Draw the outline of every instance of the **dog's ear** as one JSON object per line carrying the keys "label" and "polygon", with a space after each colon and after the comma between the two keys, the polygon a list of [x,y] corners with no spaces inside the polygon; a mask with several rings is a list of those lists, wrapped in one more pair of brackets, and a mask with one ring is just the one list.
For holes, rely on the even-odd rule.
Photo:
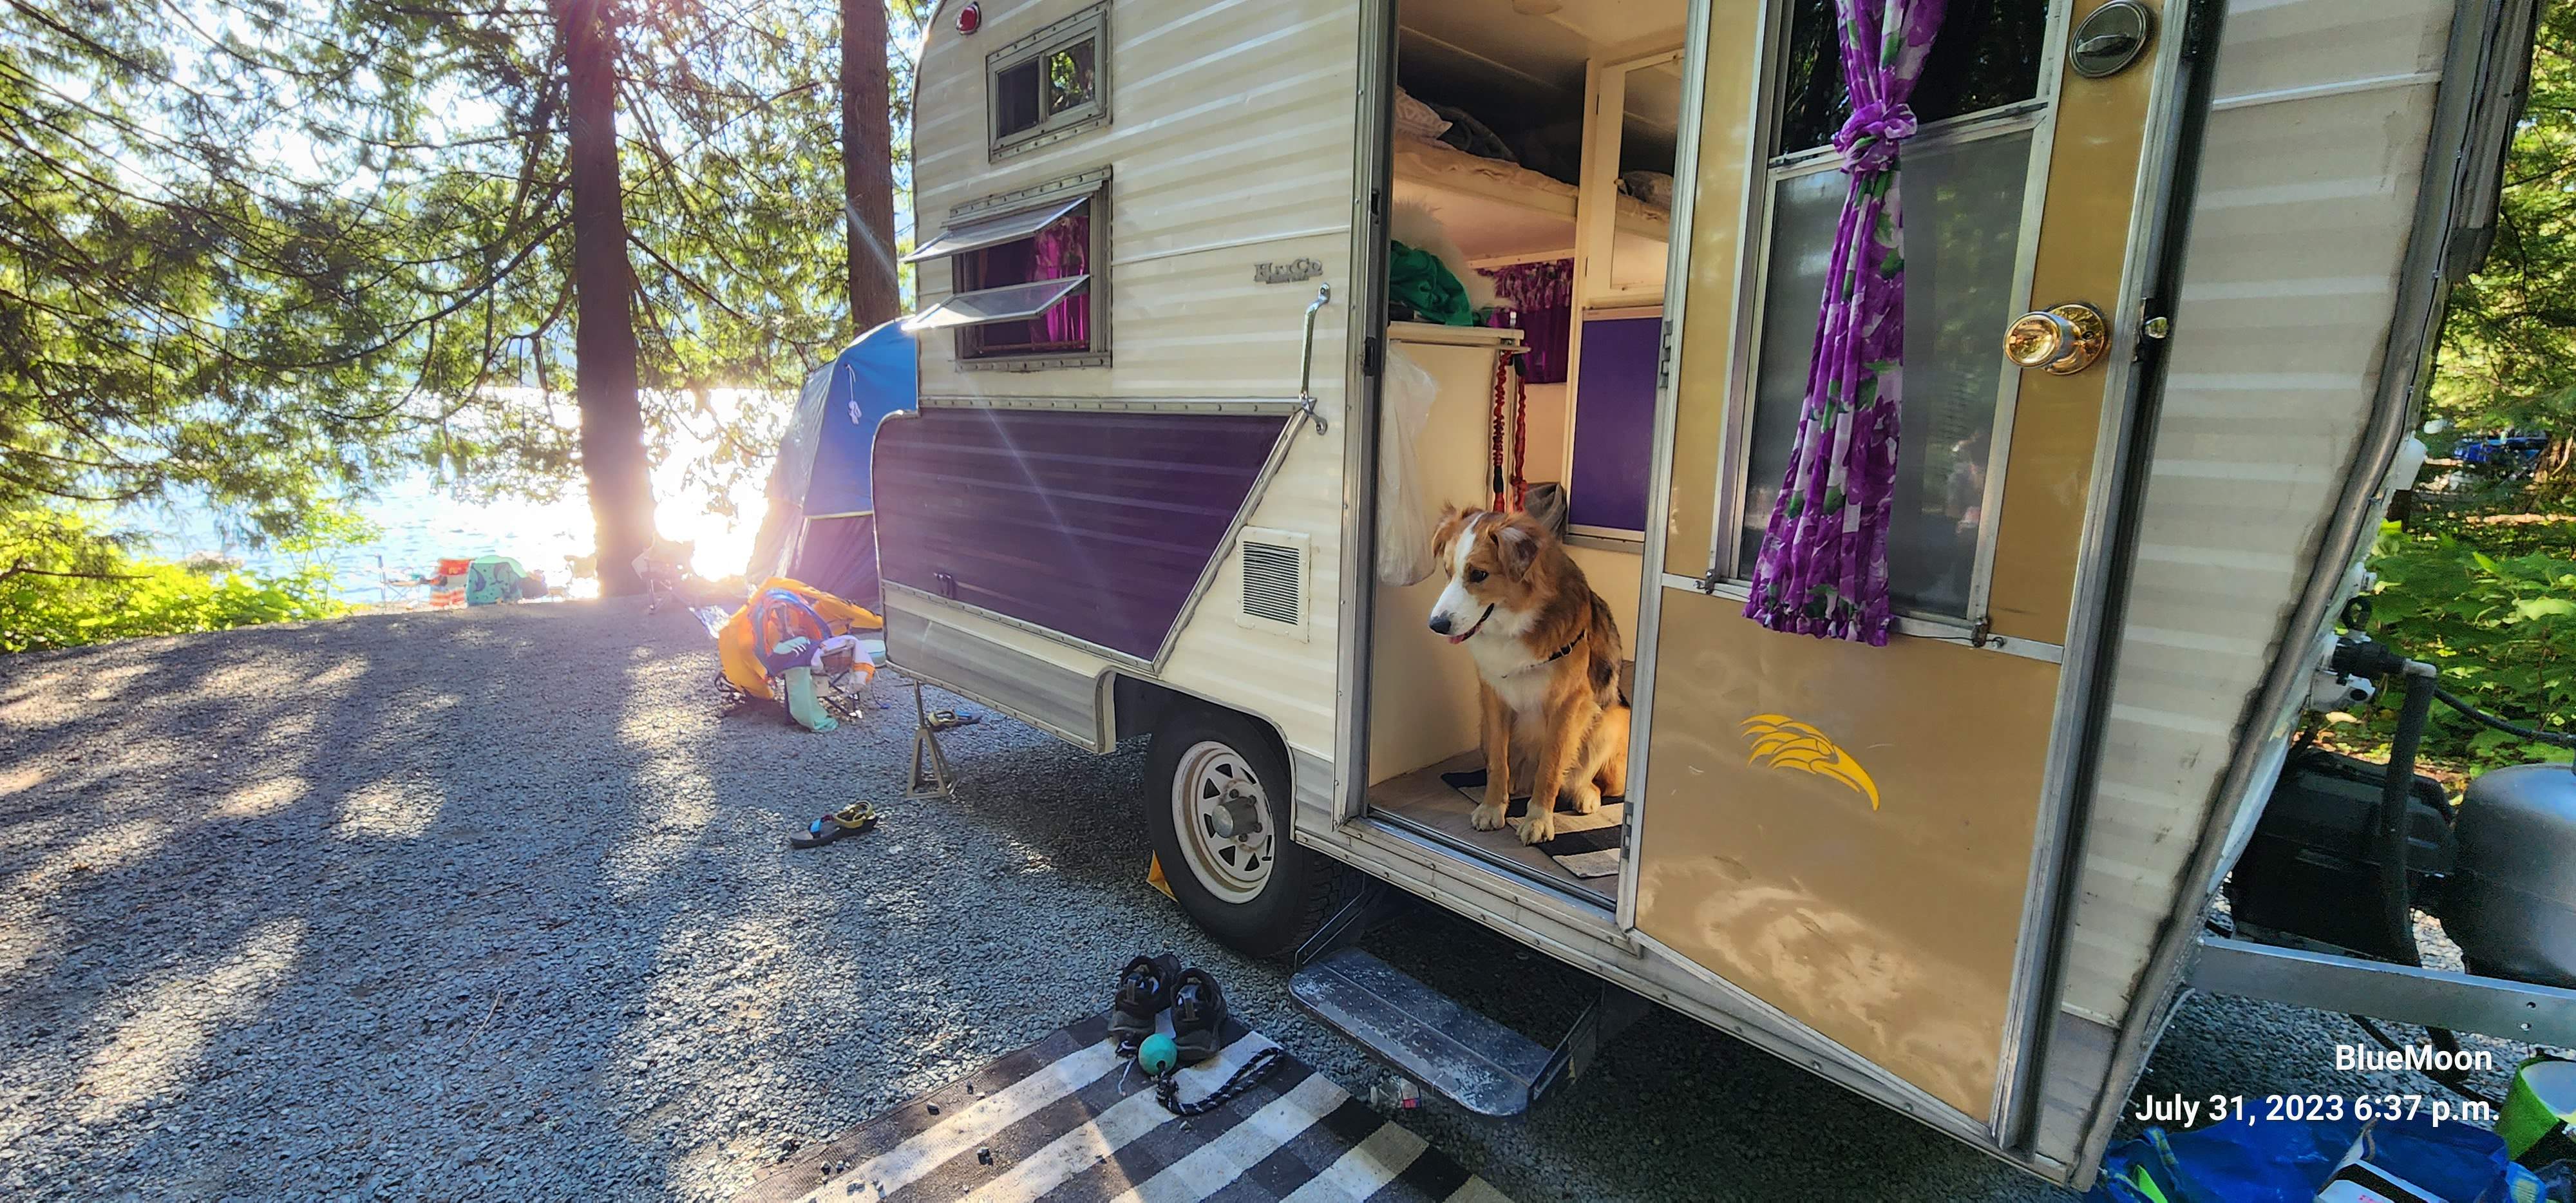
{"label": "dog's ear", "polygon": [[1475,516],[1474,512],[1462,512],[1453,504],[1444,503],[1443,509],[1432,539],[1434,556],[1446,570],[1450,560],[1449,547],[1451,541],[1466,524]]}
{"label": "dog's ear", "polygon": [[1496,542],[1504,563],[1514,576],[1524,576],[1534,563],[1546,533],[1544,528],[1524,514],[1514,516],[1496,531]]}

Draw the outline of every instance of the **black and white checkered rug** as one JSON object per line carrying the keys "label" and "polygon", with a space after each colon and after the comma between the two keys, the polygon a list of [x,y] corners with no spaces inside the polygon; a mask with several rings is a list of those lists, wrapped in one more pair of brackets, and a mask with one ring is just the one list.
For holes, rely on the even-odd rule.
{"label": "black and white checkered rug", "polygon": [[[1151,1081],[1114,1054],[1104,1014],[1071,1025],[940,1090],[897,1107],[804,1154],[752,1188],[745,1199],[881,1203],[920,1200],[1115,1200],[1126,1203],[1369,1201],[1373,1203],[1509,1203],[1505,1196],[1291,1056],[1257,1087],[1215,1110],[1184,1122],[1159,1106]],[[1220,1056],[1179,1073],[1181,1099],[1199,1099],[1272,1041],[1231,1020]]]}

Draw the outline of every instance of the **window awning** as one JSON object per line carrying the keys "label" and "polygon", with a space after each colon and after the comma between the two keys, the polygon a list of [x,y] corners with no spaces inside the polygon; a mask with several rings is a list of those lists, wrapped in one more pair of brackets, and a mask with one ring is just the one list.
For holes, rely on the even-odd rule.
{"label": "window awning", "polygon": [[1034,207],[997,215],[977,217],[945,228],[902,260],[905,264],[969,252],[1031,236],[1089,200],[1100,188],[1100,181],[1094,181],[1081,189],[1056,194]]}
{"label": "window awning", "polygon": [[1088,284],[1088,274],[1005,286],[956,295],[903,321],[907,333],[1031,319]]}

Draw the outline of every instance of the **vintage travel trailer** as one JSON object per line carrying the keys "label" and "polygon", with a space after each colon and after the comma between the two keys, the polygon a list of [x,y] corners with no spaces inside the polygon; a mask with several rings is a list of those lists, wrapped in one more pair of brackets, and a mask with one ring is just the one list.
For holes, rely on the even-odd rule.
{"label": "vintage travel trailer", "polygon": [[[1151,846],[1192,917],[1243,949],[1297,953],[1299,999],[1448,1097],[1492,1115],[1524,1109],[1646,999],[1685,1013],[2051,1180],[2089,1181],[2133,1082],[2187,985],[2559,1043],[2576,1042],[2576,981],[2444,973],[2367,960],[2330,941],[2212,936],[2213,899],[2256,831],[2309,701],[2348,682],[2326,665],[2370,535],[2421,457],[2404,454],[2445,291],[2480,255],[2529,56],[2530,0],[1952,0],[1921,64],[1901,153],[1903,409],[1885,532],[1892,625],[1884,645],[1771,629],[1746,612],[1796,438],[1848,179],[1835,140],[1850,110],[1832,0],[943,0],[920,61],[916,130],[919,407],[878,429],[873,464],[891,662],[1090,750],[1151,736],[1146,831],[1099,833]],[[1625,794],[1535,846],[1469,824],[1479,743],[1474,662],[1424,625],[1443,578],[1411,579],[1437,507],[1563,503],[1565,543],[1629,641],[1633,719]],[[1603,999],[1555,1049],[1458,1010],[1353,943],[1395,896],[1429,901],[1602,978]],[[1492,312],[1471,323],[1421,271],[1432,249]]]}

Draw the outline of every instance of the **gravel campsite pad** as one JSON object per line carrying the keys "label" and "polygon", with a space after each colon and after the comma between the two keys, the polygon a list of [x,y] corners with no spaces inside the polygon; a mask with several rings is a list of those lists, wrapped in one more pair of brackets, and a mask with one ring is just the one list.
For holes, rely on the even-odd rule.
{"label": "gravel campsite pad", "polygon": [[[813,1143],[1104,1006],[1114,969],[1139,949],[1169,950],[1220,975],[1240,1017],[1361,1092],[1377,1071],[1287,1003],[1282,970],[1220,951],[1145,883],[1138,748],[1096,759],[996,716],[943,737],[960,778],[957,802],[903,801],[911,700],[889,680],[871,687],[866,717],[817,736],[755,711],[719,717],[712,646],[688,613],[619,601],[374,616],[0,658],[0,1196],[727,1197]],[[2069,1196],[1687,1020],[1659,1013],[1606,1052],[1595,1072],[1520,1124],[1487,1123],[1432,1103],[1405,1122],[1516,1198],[2060,1200]],[[2331,1072],[2333,1045],[2362,1039],[2346,1019],[2278,1008],[2202,1000],[2186,1008],[2147,1085],[2187,1093],[2433,1088]],[[1581,977],[1454,920],[1432,919],[1371,947],[1506,1021],[1550,1037],[1585,1001]],[[885,812],[878,828],[819,850],[785,847],[807,820],[864,796]]]}

